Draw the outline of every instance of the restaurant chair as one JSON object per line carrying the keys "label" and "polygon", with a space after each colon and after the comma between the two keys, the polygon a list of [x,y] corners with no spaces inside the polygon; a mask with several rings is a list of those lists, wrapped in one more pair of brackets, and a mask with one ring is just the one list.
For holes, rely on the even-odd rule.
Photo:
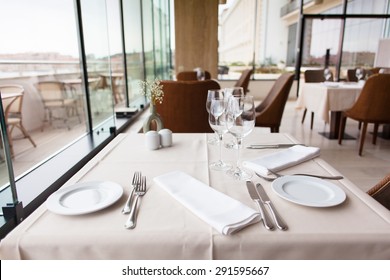
{"label": "restaurant chair", "polygon": [[367,191],[367,194],[374,198],[376,200],[389,210],[390,210],[390,173],[389,173],[380,181],[374,186]]}
{"label": "restaurant chair", "polygon": [[[305,83],[320,83],[325,81],[324,74],[324,69],[318,69],[316,70],[306,70],[304,73],[304,77]],[[311,131],[313,129],[314,117],[314,112],[311,112],[311,120],[310,127]],[[301,122],[303,125],[306,116],[307,110],[305,107]],[[333,81],[334,79],[333,73],[331,71],[331,75],[330,80]]]}
{"label": "restaurant chair", "polygon": [[245,94],[250,91],[249,90],[248,88],[249,86],[250,78],[253,72],[253,69],[247,69],[242,72],[240,77],[235,84],[234,87],[242,87],[244,91],[244,95]]}
{"label": "restaurant chair", "polygon": [[14,128],[18,128],[23,134],[23,138],[27,138],[35,148],[37,146],[23,125],[23,116],[22,111],[24,92],[24,88],[19,85],[7,84],[9,85],[0,85],[0,92],[3,94],[16,94],[16,96],[8,98],[2,96],[3,107],[4,109],[5,122],[7,126],[7,131],[9,142],[10,150],[12,155],[14,154],[13,143],[13,139],[12,135]]}
{"label": "restaurant chair", "polygon": [[43,81],[36,84],[35,85],[41,97],[45,112],[44,122],[49,122],[50,125],[52,125],[54,120],[62,120],[67,126],[69,130],[71,128],[68,121],[72,116],[77,116],[80,123],[81,121],[80,116],[78,110],[77,98],[71,96],[67,96],[67,93],[64,82],[54,81]]}
{"label": "restaurant chair", "polygon": [[269,127],[272,133],[279,132],[279,129],[284,110],[293,82],[294,78],[294,74],[289,73],[285,73],[280,76],[276,81],[264,100],[256,107],[256,115],[255,126],[260,127]]}
{"label": "restaurant chair", "polygon": [[167,128],[176,133],[208,133],[213,132],[209,124],[208,117],[208,113],[206,109],[206,103],[208,91],[210,89],[220,89],[220,86],[218,82],[214,80],[192,81],[177,81],[165,80],[160,82],[163,87],[164,97],[162,104],[156,103],[156,111],[160,114],[165,128]]}
{"label": "restaurant chair", "polygon": [[375,74],[367,79],[357,100],[351,108],[343,112],[340,122],[340,130],[338,142],[341,146],[346,124],[346,120],[348,117],[362,123],[362,128],[360,134],[359,155],[362,155],[363,148],[368,124],[373,122],[374,126],[373,138],[372,142],[375,146],[376,143],[378,128],[380,124],[390,124],[390,110],[389,112],[390,96],[389,92],[390,86],[390,74]]}
{"label": "restaurant chair", "polygon": [[[176,77],[177,81],[194,81],[198,80],[197,71],[182,71],[178,73]],[[211,75],[209,71],[204,70],[205,76],[205,80],[207,80],[211,79]]]}

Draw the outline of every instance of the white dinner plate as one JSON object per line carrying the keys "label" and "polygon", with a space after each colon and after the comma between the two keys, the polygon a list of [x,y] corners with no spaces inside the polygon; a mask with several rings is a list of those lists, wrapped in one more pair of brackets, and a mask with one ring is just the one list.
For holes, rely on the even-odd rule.
{"label": "white dinner plate", "polygon": [[95,182],[84,182],[65,187],[57,191],[50,195],[46,202],[46,205],[49,210],[55,213],[65,215],[79,215],[94,212],[105,208],[116,202],[123,194],[123,188],[119,185],[113,182],[105,181],[97,181]]}
{"label": "white dinner plate", "polygon": [[346,199],[346,194],[341,188],[330,182],[317,178],[305,176],[283,176],[273,181],[272,186],[273,190],[281,197],[287,200],[301,205],[315,207],[328,207],[340,204]]}

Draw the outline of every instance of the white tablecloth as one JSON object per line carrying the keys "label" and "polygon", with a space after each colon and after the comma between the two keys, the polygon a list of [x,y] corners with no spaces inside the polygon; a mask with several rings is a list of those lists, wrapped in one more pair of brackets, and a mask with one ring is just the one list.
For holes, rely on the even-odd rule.
{"label": "white tablecloth", "polygon": [[[173,147],[150,151],[145,148],[143,134],[120,134],[102,151],[65,184],[69,185],[82,181],[110,180],[124,187],[124,196],[113,205],[103,210],[91,214],[76,216],[61,216],[48,211],[44,204],[40,207],[0,242],[0,259],[390,259],[390,212],[367,195],[346,179],[334,183],[339,186],[346,192],[347,198],[343,204],[327,208],[317,208],[301,206],[282,199],[273,192],[270,183],[256,177],[251,178],[256,183],[261,181],[277,209],[289,226],[289,231],[267,231],[261,223],[254,224],[230,236],[223,236],[196,216],[154,183],[151,178],[175,170],[181,170],[201,181],[254,209],[257,207],[249,196],[244,182],[233,180],[222,172],[212,171],[207,167],[209,162],[218,158],[218,147],[207,144],[207,139],[212,134],[173,134]],[[130,191],[131,179],[134,171],[140,171],[147,176],[147,194],[142,198],[136,229],[128,230],[123,227],[127,217],[120,213]],[[309,172],[327,175],[340,174],[319,157],[283,171],[282,173]],[[266,134],[256,130],[245,139],[243,143],[290,143],[294,140],[285,134]],[[251,159],[276,150],[259,150],[243,149],[241,159]],[[223,148],[223,158],[234,163],[237,151]]]}
{"label": "white tablecloth", "polygon": [[329,123],[329,111],[342,111],[351,107],[355,102],[362,88],[362,84],[355,83],[345,84],[341,83],[337,83],[337,87],[326,86],[324,83],[303,83],[301,86],[299,96],[297,102],[297,108],[306,108],[310,111],[314,112],[320,116],[325,122]]}

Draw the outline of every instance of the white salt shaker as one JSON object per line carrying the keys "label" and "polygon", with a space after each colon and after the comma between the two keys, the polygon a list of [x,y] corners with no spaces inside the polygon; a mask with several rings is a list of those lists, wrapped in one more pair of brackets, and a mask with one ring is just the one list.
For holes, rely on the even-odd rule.
{"label": "white salt shaker", "polygon": [[158,132],[160,136],[160,142],[163,148],[164,147],[170,147],[172,144],[172,131],[168,129],[162,129]]}
{"label": "white salt shaker", "polygon": [[160,138],[159,133],[153,130],[152,130],[145,133],[145,144],[148,149],[153,150],[159,149],[160,145]]}

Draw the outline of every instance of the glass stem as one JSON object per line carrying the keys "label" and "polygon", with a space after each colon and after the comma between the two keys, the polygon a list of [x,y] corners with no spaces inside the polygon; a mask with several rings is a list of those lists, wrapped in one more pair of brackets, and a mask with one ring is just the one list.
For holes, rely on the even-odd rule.
{"label": "glass stem", "polygon": [[222,142],[223,136],[222,134],[218,134],[219,140],[219,161],[222,162]]}
{"label": "glass stem", "polygon": [[237,169],[240,169],[240,158],[241,154],[242,142],[242,138],[237,138],[237,161],[236,163]]}

